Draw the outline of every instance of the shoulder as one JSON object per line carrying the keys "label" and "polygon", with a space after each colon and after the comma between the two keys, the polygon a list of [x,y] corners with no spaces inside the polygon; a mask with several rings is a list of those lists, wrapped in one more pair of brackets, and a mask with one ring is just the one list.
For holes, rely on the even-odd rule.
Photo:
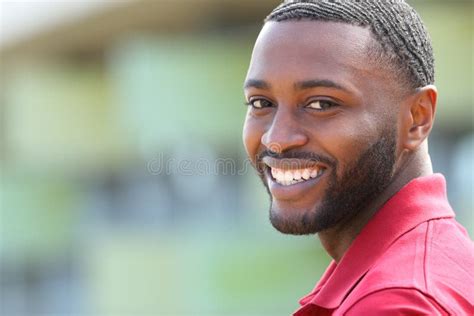
{"label": "shoulder", "polygon": [[421,224],[403,235],[392,244],[372,267],[365,276],[363,282],[365,286],[370,285],[370,289],[379,288],[394,288],[398,287],[409,288],[415,288],[434,297],[443,296],[442,294],[447,292],[451,293],[455,292],[464,294],[468,300],[472,303],[474,299],[470,286],[474,283],[474,279],[471,271],[474,264],[474,244],[456,221],[452,219],[436,219]]}
{"label": "shoulder", "polygon": [[391,288],[389,289],[384,289],[373,292],[361,297],[345,310],[341,315],[368,315],[366,316],[375,315],[449,315],[435,300],[415,289],[405,288]]}
{"label": "shoulder", "polygon": [[[474,281],[471,271],[474,262],[473,258],[474,250],[472,242],[453,219],[437,219],[422,224],[400,237],[384,254],[374,265],[361,280],[347,299],[349,306],[356,306],[356,304],[377,304],[377,300],[389,300],[404,307],[403,302],[413,302],[422,306],[434,305],[453,314],[462,314],[468,311],[473,312],[474,294],[471,287]],[[390,307],[394,305],[383,305],[377,308]]]}
{"label": "shoulder", "polygon": [[469,314],[474,314],[474,292],[471,287],[474,283],[474,276],[471,269],[474,265],[474,245],[463,228],[455,220],[437,220],[431,222],[427,231],[426,252],[424,264],[424,271],[426,275],[426,287],[427,291],[451,309],[454,314],[458,314],[462,311],[469,311]]}

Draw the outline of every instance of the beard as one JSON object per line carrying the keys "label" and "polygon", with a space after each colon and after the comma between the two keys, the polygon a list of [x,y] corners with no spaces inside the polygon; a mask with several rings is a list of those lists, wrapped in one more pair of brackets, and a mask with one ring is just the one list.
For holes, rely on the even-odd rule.
{"label": "beard", "polygon": [[[337,162],[330,158],[312,154],[291,154],[291,158],[304,158],[310,156],[317,157],[318,160],[323,161],[331,167],[327,186],[320,205],[302,212],[279,212],[275,209],[273,199],[265,179],[261,176],[265,186],[270,195],[270,221],[277,230],[285,234],[302,235],[315,234],[333,227],[342,222],[349,220],[358,214],[371,202],[388,187],[392,179],[395,162],[396,138],[394,130],[388,130],[380,138],[365,151],[352,164],[348,165],[341,176],[337,177]],[[290,158],[282,153],[278,158]]]}

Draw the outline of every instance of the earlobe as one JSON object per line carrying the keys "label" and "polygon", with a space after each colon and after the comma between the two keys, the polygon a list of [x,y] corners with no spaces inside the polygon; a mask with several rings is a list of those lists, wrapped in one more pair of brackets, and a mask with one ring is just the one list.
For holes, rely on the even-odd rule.
{"label": "earlobe", "polygon": [[407,114],[407,135],[405,145],[406,149],[413,151],[421,145],[429,135],[433,126],[435,115],[437,100],[437,89],[433,84],[419,89],[416,93],[409,98],[409,111]]}

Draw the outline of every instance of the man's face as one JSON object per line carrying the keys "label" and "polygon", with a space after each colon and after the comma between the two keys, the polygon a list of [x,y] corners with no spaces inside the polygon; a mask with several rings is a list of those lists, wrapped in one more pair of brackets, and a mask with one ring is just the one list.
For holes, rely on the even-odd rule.
{"label": "man's face", "polygon": [[333,227],[340,222],[350,220],[387,187],[392,178],[397,150],[397,127],[396,82],[385,68],[378,67],[367,58],[367,48],[373,40],[368,29],[346,24],[310,21],[270,22],[264,26],[255,46],[245,85],[245,94],[249,105],[243,133],[244,142],[248,155],[259,174],[271,197],[270,218],[273,225],[281,232],[293,234],[312,234]]}

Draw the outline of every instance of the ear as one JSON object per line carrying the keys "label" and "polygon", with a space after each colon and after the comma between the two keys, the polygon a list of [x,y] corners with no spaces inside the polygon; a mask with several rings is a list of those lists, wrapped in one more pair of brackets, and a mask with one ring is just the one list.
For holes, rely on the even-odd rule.
{"label": "ear", "polygon": [[413,151],[419,147],[423,143],[430,133],[433,126],[435,115],[438,94],[437,89],[434,85],[429,85],[419,89],[407,99],[408,102],[404,108],[405,109],[404,118],[404,148]]}

